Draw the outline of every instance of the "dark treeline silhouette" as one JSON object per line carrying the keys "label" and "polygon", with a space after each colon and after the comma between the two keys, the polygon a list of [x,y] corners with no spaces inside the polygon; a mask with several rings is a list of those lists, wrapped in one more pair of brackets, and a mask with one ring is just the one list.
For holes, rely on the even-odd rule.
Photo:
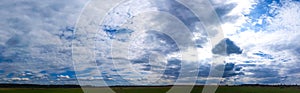
{"label": "dark treeline silhouette", "polygon": [[0,88],[80,88],[80,86],[78,85],[44,85],[30,84],[0,84]]}
{"label": "dark treeline silhouette", "polygon": [[227,86],[234,86],[232,87],[236,86],[249,87],[300,87],[300,85],[294,84],[296,85],[286,85],[284,84],[272,85],[258,84],[242,84],[240,85],[224,85]]}

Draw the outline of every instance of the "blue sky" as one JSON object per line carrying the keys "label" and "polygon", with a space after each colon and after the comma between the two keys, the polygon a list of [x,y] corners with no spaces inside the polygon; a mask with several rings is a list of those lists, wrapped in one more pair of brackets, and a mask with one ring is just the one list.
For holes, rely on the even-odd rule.
{"label": "blue sky", "polygon": [[[48,1],[28,0],[24,1],[16,0],[7,0],[1,2],[0,9],[1,16],[0,43],[0,83],[53,84],[77,84],[76,73],[81,80],[91,81],[104,80],[109,85],[125,85],[138,82],[151,81],[157,81],[150,84],[173,84],[179,76],[179,73],[184,73],[184,84],[192,83],[189,80],[191,74],[198,73],[196,84],[203,84],[210,71],[211,58],[214,53],[225,57],[224,63],[225,67],[223,78],[208,78],[211,79],[221,79],[221,84],[246,84],[250,83],[273,84],[298,84],[300,75],[299,60],[300,50],[298,29],[300,24],[299,17],[300,6],[298,0],[211,0],[212,5],[222,22],[221,26],[223,30],[225,38],[215,46],[210,46],[210,39],[205,31],[196,32],[206,28],[201,28],[201,21],[186,7],[176,2],[167,0],[163,3],[153,2],[132,2],[122,4],[111,10],[104,19],[102,24],[91,23],[91,25],[95,25],[99,31],[95,35],[95,43],[86,46],[95,46],[87,51],[95,52],[95,58],[87,60],[96,63],[97,67],[90,67],[84,64],[80,65],[79,71],[74,71],[72,59],[72,40],[81,41],[78,37],[86,37],[83,35],[72,35],[76,30],[75,26],[82,10],[88,2],[87,0],[60,0]],[[168,21],[170,18],[157,14],[135,15],[136,11],[144,10],[163,11],[169,13],[180,20],[189,30],[194,31],[194,37],[190,39],[191,35],[176,32],[184,29],[173,27],[179,25]],[[181,51],[176,41],[186,41],[186,39],[197,43],[197,47],[193,49],[188,48]],[[150,25],[155,26],[159,29],[166,30],[165,34],[155,30],[144,31],[145,29],[138,26],[142,25]],[[202,51],[199,55],[198,59],[191,58],[186,60],[181,59],[182,55],[192,56],[191,52],[196,50]],[[111,56],[111,40],[118,46],[120,55]],[[180,70],[183,62],[186,67],[197,68],[197,70],[187,68]],[[226,43],[226,54],[222,53],[224,43]],[[131,44],[129,49],[126,47],[120,47],[124,44]],[[127,28],[118,26],[119,23],[126,24]],[[177,37],[178,39],[168,36],[168,32]],[[121,54],[129,51],[129,55],[123,55]],[[183,44],[188,44],[191,42],[186,42]],[[129,7],[130,4],[135,7]],[[163,28],[170,26],[172,28]],[[99,70],[101,75],[97,74]]]}

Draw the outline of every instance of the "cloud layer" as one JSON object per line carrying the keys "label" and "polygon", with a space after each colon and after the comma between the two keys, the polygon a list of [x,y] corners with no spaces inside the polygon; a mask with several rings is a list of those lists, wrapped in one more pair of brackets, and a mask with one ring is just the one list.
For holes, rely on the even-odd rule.
{"label": "cloud layer", "polygon": [[[288,84],[297,83],[300,76],[298,64],[300,52],[298,41],[300,21],[294,20],[300,18],[299,12],[300,8],[298,1],[288,0],[278,1],[280,0],[248,0],[244,1],[236,0],[211,0],[212,4],[220,18],[222,22],[222,26],[226,38],[216,46],[211,46],[210,41],[204,27],[199,19],[187,8],[177,2],[169,0],[159,2],[147,0],[135,2],[130,1],[120,5],[110,11],[104,19],[102,24],[90,23],[98,28],[99,30],[92,40],[96,43],[91,42],[89,51],[95,52],[95,59],[86,60],[92,63],[96,63],[97,67],[95,68],[82,64],[80,71],[77,71],[79,78],[87,81],[98,80],[105,80],[109,85],[128,84],[136,83],[139,84],[172,84],[182,73],[184,78],[183,83],[191,83],[190,79],[194,73],[198,73],[197,84],[203,84],[209,73],[212,54],[219,54],[227,57],[224,61],[225,70],[222,80],[222,84],[233,84],[256,83],[273,84],[284,83]],[[0,7],[1,18],[0,41],[0,83],[27,83],[50,84],[77,84],[74,70],[73,70],[71,41],[74,40],[80,42],[77,37],[88,39],[89,36],[80,35],[75,37],[73,35],[77,18],[80,16],[80,12],[87,1],[80,0],[43,1],[29,0],[25,1],[12,0],[1,2]],[[164,11],[166,14],[154,12],[152,11]],[[115,49],[115,54],[111,55],[111,49]],[[196,51],[200,51],[197,56],[193,55]],[[141,11],[149,11],[152,13],[141,13]],[[189,29],[192,34],[185,34]],[[101,75],[96,75],[98,70],[100,70]],[[225,54],[218,50],[226,50]],[[191,44],[195,44],[195,47],[190,47]],[[182,59],[184,55],[188,59]]]}

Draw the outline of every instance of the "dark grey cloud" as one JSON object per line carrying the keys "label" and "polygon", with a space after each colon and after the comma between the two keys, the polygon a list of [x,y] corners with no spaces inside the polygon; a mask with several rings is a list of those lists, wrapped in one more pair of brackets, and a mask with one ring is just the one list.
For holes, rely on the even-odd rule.
{"label": "dark grey cloud", "polygon": [[247,70],[247,72],[250,72],[254,74],[250,76],[256,78],[265,78],[272,77],[276,77],[280,76],[278,70],[270,68],[265,68],[261,67],[261,69],[259,66],[258,68],[252,69]]}
{"label": "dark grey cloud", "polygon": [[217,45],[213,47],[212,52],[215,54],[224,55],[237,54],[241,54],[242,52],[242,51],[234,42],[227,38],[224,39],[217,44]]}
{"label": "dark grey cloud", "polygon": [[28,46],[29,40],[28,42],[28,38],[26,38],[20,35],[15,35],[9,39],[5,42],[5,45],[8,47],[24,47]]}
{"label": "dark grey cloud", "polygon": [[231,13],[231,10],[235,8],[237,5],[238,4],[232,3],[228,4],[224,4],[219,6],[216,6],[215,10],[216,12],[219,16],[220,17],[226,16],[226,13],[227,15],[230,11]]}
{"label": "dark grey cloud", "polygon": [[219,17],[220,19],[223,23],[230,22],[228,23],[233,23],[241,16],[233,15],[226,15],[229,13],[238,5],[235,3],[230,3],[228,4],[216,4],[215,7],[215,11]]}
{"label": "dark grey cloud", "polygon": [[239,67],[234,64],[235,63],[226,63],[225,66],[223,77],[230,77],[240,75],[244,75],[244,73],[239,71],[243,68],[241,67]]}
{"label": "dark grey cloud", "polygon": [[[181,63],[182,61],[178,59],[171,59],[169,60],[168,61],[167,67],[164,73],[162,74],[169,76],[174,76],[176,77],[172,79],[175,79],[179,76],[180,72]],[[171,67],[174,66],[175,66],[175,68]],[[165,78],[169,78],[167,77],[162,77]]]}

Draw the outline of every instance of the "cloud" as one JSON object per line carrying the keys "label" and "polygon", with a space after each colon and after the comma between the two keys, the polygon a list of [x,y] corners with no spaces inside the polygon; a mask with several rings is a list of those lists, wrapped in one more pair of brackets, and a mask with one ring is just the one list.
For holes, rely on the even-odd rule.
{"label": "cloud", "polygon": [[223,77],[228,77],[239,76],[244,75],[244,73],[239,71],[239,69],[240,69],[242,68],[237,66],[236,68],[235,64],[231,63],[227,63],[226,65],[225,63],[225,68],[224,72]]}
{"label": "cloud", "polygon": [[[231,55],[228,59],[228,61],[233,62],[237,65],[243,67],[242,70],[245,74],[235,81],[236,82],[248,83],[252,82],[273,84],[282,83],[286,83],[290,84],[289,79],[282,80],[281,77],[286,77],[290,79],[297,77],[297,73],[291,72],[289,72],[297,69],[296,65],[298,65],[299,58],[297,51],[299,44],[297,43],[299,35],[297,31],[299,22],[291,19],[299,18],[299,14],[293,14],[299,11],[299,7],[297,4],[300,2],[294,1],[270,2],[266,1],[258,2],[251,11],[248,16],[246,13],[246,15],[249,19],[247,24],[252,24],[250,25],[242,25],[248,29],[235,30],[236,34],[231,35],[227,36],[238,45],[242,50],[243,48],[243,53],[239,55]],[[292,73],[293,73],[294,77],[290,77]],[[261,25],[254,25],[256,24],[263,24]]]}
{"label": "cloud", "polygon": [[[87,78],[98,77],[97,68],[102,70],[108,74],[103,74],[103,78],[110,81],[113,80],[118,81],[120,77],[118,74],[126,76],[130,79],[137,80],[137,81],[142,79],[136,76],[140,75],[132,73],[128,69],[133,66],[123,64],[128,61],[134,63],[133,65],[139,73],[145,74],[153,78],[159,78],[162,70],[159,70],[166,64],[168,69],[163,73],[165,77],[177,78],[176,70],[179,70],[179,64],[169,64],[171,57],[180,59],[178,46],[175,44],[179,42],[181,46],[186,47],[194,41],[198,44],[199,48],[207,47],[208,40],[204,31],[199,33],[192,33],[195,34],[199,34],[197,38],[192,38],[191,34],[185,34],[177,32],[185,29],[195,31],[204,29],[195,15],[184,6],[176,2],[170,1],[162,1],[161,3],[150,1],[148,3],[134,2],[133,4],[137,8],[130,8],[126,6],[121,6],[112,10],[112,15],[108,16],[114,18],[119,17],[120,19],[111,20],[107,18],[102,22],[112,26],[108,30],[105,28],[96,35],[98,41],[95,46],[100,48],[84,50],[81,51],[96,51],[97,58],[95,59],[98,67],[89,67],[83,64],[80,68],[79,74],[80,78]],[[62,81],[55,81],[56,78],[66,77],[73,78],[72,73],[67,73],[67,71],[72,71],[71,56],[71,40],[75,40],[80,42],[79,37],[86,37],[82,35],[75,37],[71,36],[75,29],[74,26],[76,19],[79,15],[79,12],[86,1],[82,0],[71,1],[69,0],[65,0],[61,1],[48,1],[44,2],[34,1],[4,1],[1,6],[6,8],[1,8],[2,20],[1,24],[3,28],[0,32],[0,43],[1,47],[0,64],[4,71],[4,74],[0,77],[19,77],[19,74],[29,71],[32,73],[32,78],[36,77],[34,81],[28,81],[32,83],[42,81],[45,83],[51,83],[64,82]],[[135,18],[135,13],[139,13],[140,10],[147,10],[151,11],[155,10],[159,10],[168,12],[179,19],[187,28],[180,26],[180,24],[176,24],[168,21],[177,21],[168,16],[154,15],[148,19],[148,21],[157,22],[155,26],[160,27],[159,30],[167,30],[163,33],[151,29],[144,34],[134,33],[143,29],[131,29],[114,27],[120,23],[132,23],[129,21],[125,21],[122,19],[131,18]],[[115,38],[120,43],[127,40],[122,39],[127,38],[129,33],[141,35],[138,39],[132,50],[134,54],[129,59],[123,55],[119,57],[111,57],[109,49],[111,44],[108,32],[114,32]],[[182,52],[186,55],[191,56],[192,60],[184,60],[187,66],[195,62],[200,61],[193,57],[193,50],[197,50],[197,48],[182,48]],[[157,63],[152,63],[151,67],[157,68],[157,71],[148,71],[151,64],[137,63],[133,61],[139,60],[148,63],[146,59],[150,57],[153,60],[157,60]],[[204,48],[205,52],[200,55],[203,57],[203,61],[207,60],[210,54],[207,50],[210,48]],[[150,56],[156,53],[162,55],[166,58],[161,58],[157,56]],[[147,21],[147,18],[140,17],[142,18],[135,20]],[[123,65],[116,68],[111,67],[113,64],[118,65]],[[87,60],[87,63],[93,64],[94,60]],[[112,59],[117,60],[117,63],[112,63]],[[167,23],[163,24],[158,20],[162,20]],[[120,53],[124,53],[127,51],[123,49]],[[233,6],[225,9],[229,11]],[[137,24],[141,25],[143,24],[138,22],[132,24]],[[163,27],[171,26],[173,28],[163,28]],[[147,43],[141,43],[141,41],[145,41]],[[193,69],[185,69],[185,71],[191,70]],[[155,7],[150,6],[155,4]],[[222,9],[222,6],[217,9]],[[89,46],[94,46],[94,45],[86,45]],[[144,23],[145,25],[150,23]],[[116,30],[110,30],[116,28]]]}
{"label": "cloud", "polygon": [[[85,1],[83,0],[69,1],[71,0],[53,1],[38,1],[30,0],[24,1],[13,0],[9,1],[4,1],[1,3],[1,7],[0,11],[1,15],[1,23],[2,27],[0,30],[0,46],[1,44],[0,53],[0,60],[1,70],[5,70],[4,71],[3,75],[0,75],[1,78],[6,78],[13,74],[14,78],[22,78],[22,73],[28,71],[32,72],[32,76],[23,76],[31,79],[24,83],[40,83],[46,79],[38,78],[43,76],[39,72],[43,71],[47,71],[47,73],[42,73],[47,77],[51,78],[49,73],[58,73],[63,72],[64,68],[68,68],[68,66],[70,71],[72,67],[70,42],[67,42],[69,38],[64,36],[70,36],[69,31],[69,26],[74,26],[77,17]],[[5,80],[3,82],[10,82]]]}
{"label": "cloud", "polygon": [[[11,82],[12,78],[18,78],[14,82],[29,83],[55,84],[60,83],[78,83],[75,81],[64,81],[64,79],[73,79],[75,73],[72,68],[71,51],[71,39],[83,43],[88,49],[78,51],[95,51],[95,58],[91,57],[87,58],[86,63],[81,63],[78,72],[79,79],[88,80],[104,80],[111,85],[118,84],[131,84],[133,82],[158,80],[154,84],[172,84],[178,78],[180,69],[185,72],[184,75],[185,83],[190,83],[191,74],[199,70],[199,84],[203,83],[203,79],[209,74],[209,70],[212,53],[226,56],[225,72],[223,76],[225,82],[242,83],[277,83],[282,81],[284,83],[291,83],[295,78],[299,78],[298,68],[297,67],[299,59],[299,51],[298,36],[299,22],[293,19],[299,19],[299,3],[295,1],[273,2],[266,0],[261,2],[250,0],[243,1],[237,0],[212,0],[212,4],[223,23],[222,26],[226,38],[220,42],[215,46],[210,46],[208,37],[200,20],[187,8],[179,3],[170,0],[166,1],[157,1],[145,0],[146,2],[138,1],[136,2],[130,1],[111,10],[105,18],[100,26],[94,21],[90,25],[100,30],[89,34],[93,36],[77,35],[76,37],[72,36],[74,31],[77,30],[74,25],[86,0],[42,1],[14,1],[5,1],[0,4],[1,21],[0,38],[0,72],[1,82]],[[141,12],[142,10],[149,11],[164,11],[170,14],[148,13]],[[118,47],[115,51],[118,55],[111,55],[111,45]],[[22,78],[29,78],[29,80],[18,81]],[[86,40],[93,40],[93,42],[83,42]],[[100,69],[102,76],[99,75],[98,69]],[[134,7],[125,6],[127,3]],[[213,21],[209,27],[215,25]],[[96,29],[87,29],[91,32]],[[194,44],[197,47],[189,47]],[[94,64],[92,68],[88,64]],[[183,59],[183,55],[188,58]],[[182,66],[191,68],[181,68]],[[198,53],[198,56],[193,54]]]}
{"label": "cloud", "polygon": [[241,54],[242,52],[242,51],[237,45],[236,46],[234,42],[227,38],[226,38],[221,41],[215,46],[214,47],[212,50],[213,53],[215,54],[224,55],[237,54]]}

